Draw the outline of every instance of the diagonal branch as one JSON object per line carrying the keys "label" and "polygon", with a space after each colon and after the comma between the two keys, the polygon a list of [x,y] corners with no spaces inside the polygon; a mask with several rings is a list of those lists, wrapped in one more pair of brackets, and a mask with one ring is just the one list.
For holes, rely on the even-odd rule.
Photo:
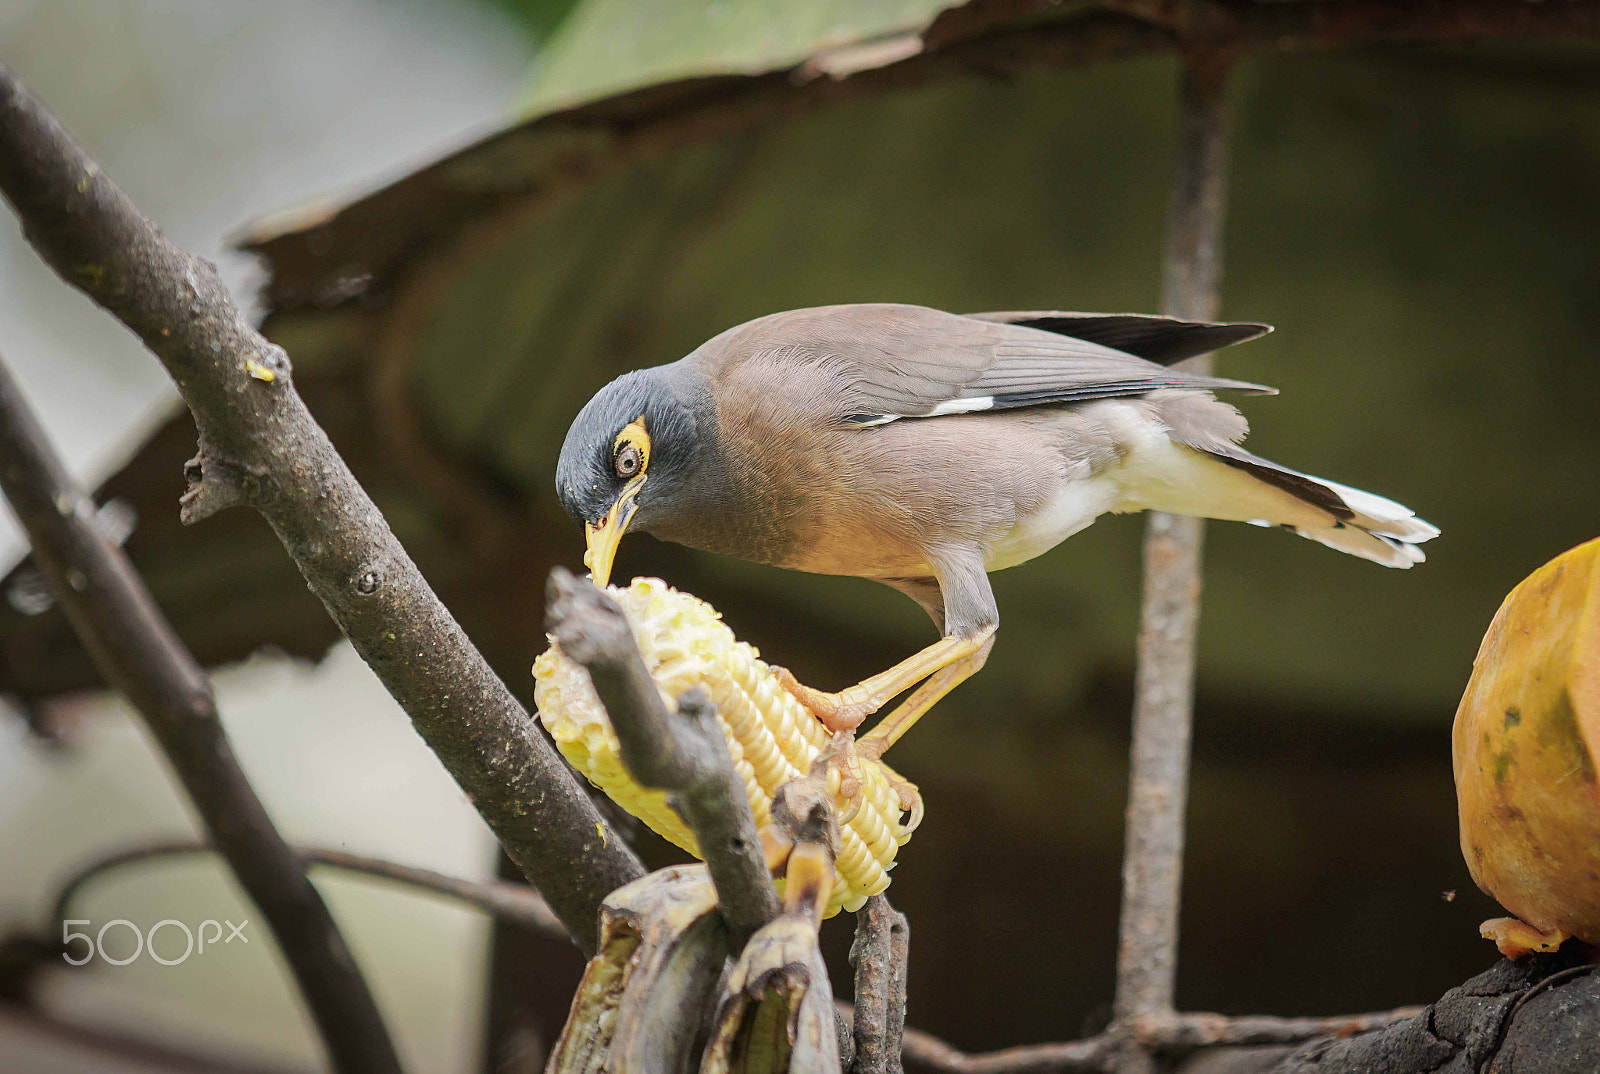
{"label": "diagonal branch", "polygon": [[616,732],[624,764],[639,784],[671,792],[670,802],[691,828],[717,890],[720,910],[729,927],[736,952],[754,932],[779,914],[780,904],[764,858],[744,784],[734,768],[711,702],[697,689],[678,697],[677,712],[669,712],[648,671],[620,605],[590,582],[556,566],[548,581],[547,627],[568,657],[586,669]]}
{"label": "diagonal branch", "polygon": [[258,334],[237,309],[212,265],[177,248],[132,204],[9,70],[0,65],[0,191],[17,211],[29,241],[60,275],[119,318],[161,359],[196,419],[201,452],[188,468],[191,485],[183,504],[185,521],[196,521],[231,504],[249,504],[269,522],[317,596],[472,801],[514,861],[537,887],[586,953],[593,954],[598,907],[605,894],[643,873],[635,855],[607,830],[600,814],[519,704],[451,618],[292,387],[288,355]]}
{"label": "diagonal branch", "polygon": [[399,1074],[399,1061],[377,1006],[337,927],[295,852],[283,841],[239,765],[219,719],[210,682],[168,624],[122,552],[96,530],[92,502],[75,487],[4,364],[0,362],[0,486],[26,531],[38,562],[69,619],[105,677],[144,718],[239,883],[267,921],[294,976],[336,1069],[348,1073]]}

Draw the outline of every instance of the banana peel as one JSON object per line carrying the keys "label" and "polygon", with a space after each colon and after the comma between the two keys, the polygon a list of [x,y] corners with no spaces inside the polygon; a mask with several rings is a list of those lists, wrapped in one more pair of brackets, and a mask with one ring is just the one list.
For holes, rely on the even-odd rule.
{"label": "banana peel", "polygon": [[727,929],[717,909],[717,896],[704,864],[665,868],[615,890],[602,906],[600,949],[585,969],[564,1029],[546,1067],[547,1074],[677,1074],[695,1069],[695,1049],[731,950]]}
{"label": "banana peel", "polygon": [[833,997],[818,944],[815,925],[804,917],[784,913],[755,933],[729,977],[701,1068],[701,1074],[784,1074],[788,1072],[839,1074],[841,1069],[835,1030]]}
{"label": "banana peel", "polygon": [[1600,946],[1600,634],[1600,538],[1564,553],[1529,576],[1508,595],[1485,635],[1454,722],[1453,756],[1462,850],[1474,882],[1515,916],[1485,922],[1481,931],[1509,957],[1556,949],[1569,936]]}
{"label": "banana peel", "polygon": [[837,878],[833,864],[838,845],[838,824],[825,783],[811,779],[793,781],[781,790],[774,810],[775,821],[762,835],[770,857],[781,857],[785,873],[783,913],[754,934],[727,976],[699,1074],[841,1074],[832,989],[818,943],[818,930]]}
{"label": "banana peel", "polygon": [[546,1068],[546,1074],[836,1074],[842,1074],[832,990],[818,944],[818,930],[838,883],[839,824],[826,779],[810,776],[789,781],[775,795],[772,823],[759,830],[769,868],[783,875],[783,908],[779,916],[757,931],[730,965],[730,936],[717,906],[717,894],[704,864],[677,866],[654,872],[613,892],[602,905],[599,949],[586,968],[563,1031]]}

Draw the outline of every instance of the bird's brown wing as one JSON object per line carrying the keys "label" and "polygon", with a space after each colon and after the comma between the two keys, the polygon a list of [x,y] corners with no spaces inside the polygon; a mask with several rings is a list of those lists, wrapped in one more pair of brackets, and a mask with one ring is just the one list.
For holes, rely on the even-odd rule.
{"label": "bird's brown wing", "polygon": [[1117,314],[1053,311],[1004,311],[966,314],[971,318],[1029,327],[1099,344],[1164,365],[1169,365],[1234,344],[1257,338],[1273,330],[1270,325],[1249,322],[1229,323],[1187,321],[1166,316],[1122,313]]}
{"label": "bird's brown wing", "polygon": [[751,322],[738,347],[828,368],[836,385],[837,419],[851,426],[875,425],[900,418],[920,418],[1141,395],[1163,388],[1273,392],[1265,386],[1172,369],[1100,343],[1020,324],[956,315],[916,306],[875,304],[797,310]]}

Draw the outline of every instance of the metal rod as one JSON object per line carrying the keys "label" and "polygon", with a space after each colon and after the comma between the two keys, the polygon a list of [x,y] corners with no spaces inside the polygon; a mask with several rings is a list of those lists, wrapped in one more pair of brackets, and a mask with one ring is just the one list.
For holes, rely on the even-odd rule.
{"label": "metal rod", "polygon": [[[1115,1013],[1118,1022],[1173,1011],[1184,828],[1189,763],[1203,531],[1201,520],[1152,512],[1144,545],[1144,592],[1138,648]],[[1193,320],[1214,317],[1220,276],[1228,145],[1227,57],[1209,52],[1186,55],[1182,73],[1177,169],[1168,218],[1163,275],[1163,309],[1168,314]],[[1200,357],[1191,364],[1209,369],[1209,357]]]}

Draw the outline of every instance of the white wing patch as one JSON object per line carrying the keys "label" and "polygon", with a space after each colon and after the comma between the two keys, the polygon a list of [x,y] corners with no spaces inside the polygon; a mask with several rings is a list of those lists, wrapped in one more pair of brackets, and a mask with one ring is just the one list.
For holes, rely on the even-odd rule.
{"label": "white wing patch", "polygon": [[883,415],[865,414],[851,415],[844,419],[847,424],[854,428],[866,428],[884,425],[902,418],[927,418],[985,411],[993,408],[995,401],[995,395],[953,399],[942,402],[926,413],[918,415]]}
{"label": "white wing patch", "polygon": [[978,412],[990,409],[994,406],[995,398],[992,394],[978,397],[962,398],[948,400],[937,405],[922,417],[935,417],[956,414]]}

